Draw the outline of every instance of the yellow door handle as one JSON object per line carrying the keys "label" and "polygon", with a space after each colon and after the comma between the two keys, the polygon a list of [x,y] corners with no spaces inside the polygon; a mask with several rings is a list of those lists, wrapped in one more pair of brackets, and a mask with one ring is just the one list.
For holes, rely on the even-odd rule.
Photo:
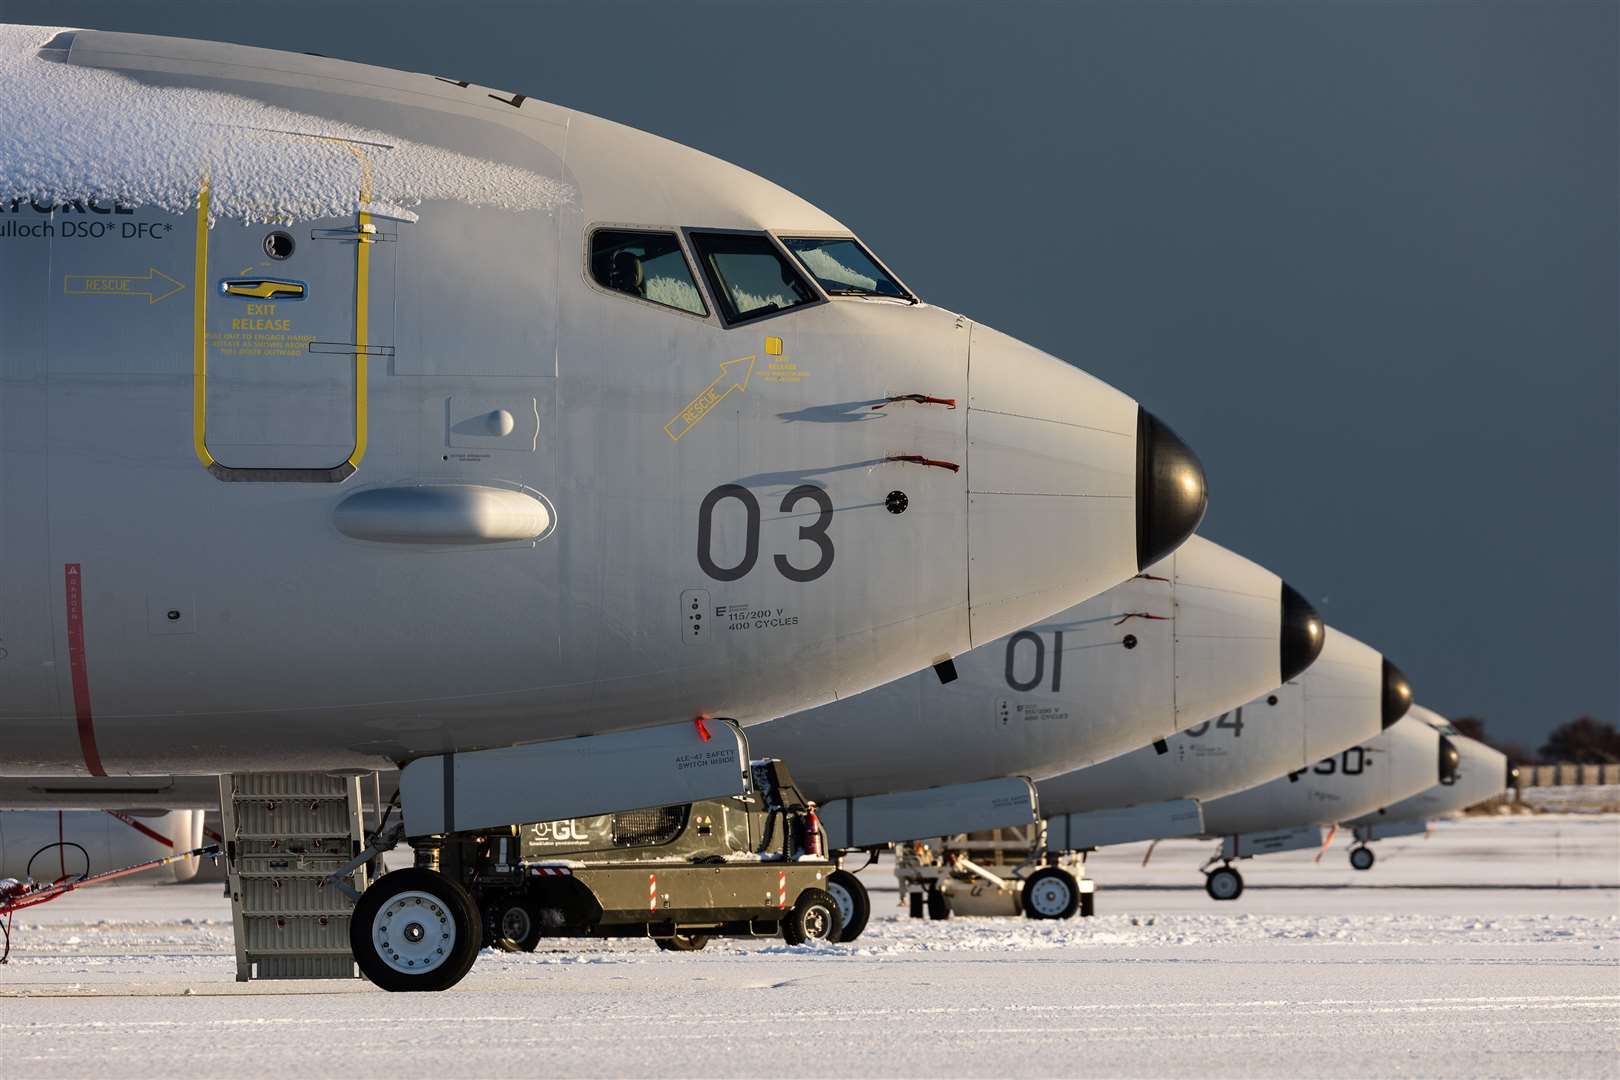
{"label": "yellow door handle", "polygon": [[306,290],[305,283],[281,279],[250,278],[224,279],[220,284],[221,294],[256,299],[283,299],[292,300],[304,298]]}

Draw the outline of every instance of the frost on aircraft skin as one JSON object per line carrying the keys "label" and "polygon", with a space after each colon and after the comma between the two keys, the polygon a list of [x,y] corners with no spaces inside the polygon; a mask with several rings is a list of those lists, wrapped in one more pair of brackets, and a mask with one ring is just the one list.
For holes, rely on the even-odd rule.
{"label": "frost on aircraft skin", "polygon": [[[145,85],[118,73],[43,59],[39,53],[63,28],[0,25],[0,95],[8,104],[0,114],[0,199],[33,199],[42,204],[97,200],[185,213],[195,206],[202,176],[210,177],[210,226],[223,217],[249,222],[282,222],[344,216],[362,210],[414,221],[409,208],[431,200],[450,200],[508,210],[550,210],[573,200],[573,188],[554,177],[219,91]],[[362,153],[370,167],[370,201],[361,206]]]}

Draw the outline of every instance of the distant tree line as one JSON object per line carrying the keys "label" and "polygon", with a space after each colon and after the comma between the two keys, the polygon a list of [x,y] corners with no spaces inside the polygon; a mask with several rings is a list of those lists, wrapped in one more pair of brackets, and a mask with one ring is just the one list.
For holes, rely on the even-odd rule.
{"label": "distant tree line", "polygon": [[1466,716],[1452,722],[1461,734],[1477,740],[1500,751],[1516,764],[1552,764],[1556,763],[1607,764],[1620,763],[1620,731],[1613,722],[1602,721],[1590,716],[1583,716],[1554,728],[1540,749],[1533,752],[1523,744],[1514,741],[1495,739],[1487,734],[1485,721],[1480,717]]}

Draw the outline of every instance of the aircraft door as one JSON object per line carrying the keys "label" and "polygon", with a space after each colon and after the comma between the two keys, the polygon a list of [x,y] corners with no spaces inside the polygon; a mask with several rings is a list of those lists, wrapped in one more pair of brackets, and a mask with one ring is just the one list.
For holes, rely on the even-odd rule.
{"label": "aircraft door", "polygon": [[[207,190],[200,199],[195,303],[196,371],[194,434],[197,454],[216,476],[229,481],[338,482],[354,472],[366,450],[368,365],[392,352],[392,251],[400,235],[394,223],[365,212],[282,224],[245,225],[224,219],[207,229]],[[361,163],[359,205],[367,203],[363,152],[354,150]]]}

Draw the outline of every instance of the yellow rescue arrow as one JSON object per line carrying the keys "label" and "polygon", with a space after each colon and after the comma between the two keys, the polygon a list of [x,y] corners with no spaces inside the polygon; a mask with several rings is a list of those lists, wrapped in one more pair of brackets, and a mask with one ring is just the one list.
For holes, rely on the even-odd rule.
{"label": "yellow rescue arrow", "polygon": [[[678,441],[695,427],[733,391],[746,391],[757,357],[752,355],[720,363],[720,375],[702,391],[663,427],[666,433],[673,441]],[[738,365],[745,365],[738,374]]]}
{"label": "yellow rescue arrow", "polygon": [[64,275],[64,292],[69,295],[146,296],[148,304],[154,304],[184,289],[185,284],[155,268],[150,268],[145,275]]}

